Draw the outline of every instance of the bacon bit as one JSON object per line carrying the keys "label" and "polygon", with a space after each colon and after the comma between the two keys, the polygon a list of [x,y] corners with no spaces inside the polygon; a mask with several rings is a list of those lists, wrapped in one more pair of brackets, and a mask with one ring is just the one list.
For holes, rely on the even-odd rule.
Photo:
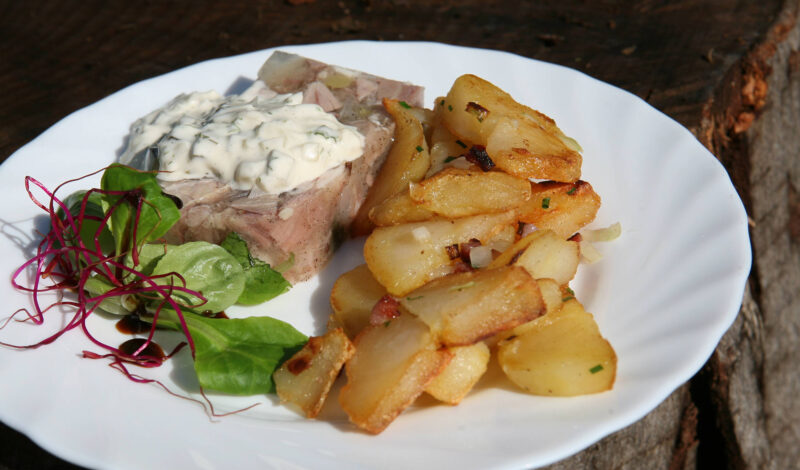
{"label": "bacon bit", "polygon": [[461,259],[466,262],[470,264],[470,253],[472,248],[477,247],[482,245],[479,239],[472,238],[469,242],[461,243],[459,248],[460,254]]}
{"label": "bacon bit", "polygon": [[448,255],[451,260],[458,258],[461,256],[458,244],[452,244],[452,245],[445,247],[445,249]]}
{"label": "bacon bit", "polygon": [[463,156],[467,159],[466,160],[479,166],[482,171],[486,172],[494,168],[495,164],[486,151],[485,146],[479,145],[473,145],[470,149],[468,153]]}
{"label": "bacon bit", "polygon": [[473,270],[472,266],[467,262],[461,259],[457,259],[453,265],[453,269],[452,273],[460,273],[469,272]]}
{"label": "bacon bit", "polygon": [[385,324],[387,322],[399,316],[399,303],[397,299],[387,294],[382,297],[375,305],[372,310],[370,317],[370,325],[376,326]]}
{"label": "bacon bit", "polygon": [[479,122],[483,122],[483,121],[489,114],[489,110],[482,106],[474,102],[469,102],[466,107],[466,111],[476,116]]}
{"label": "bacon bit", "polygon": [[581,234],[582,233],[576,233],[567,239],[569,240],[567,241],[581,242],[583,238]]}

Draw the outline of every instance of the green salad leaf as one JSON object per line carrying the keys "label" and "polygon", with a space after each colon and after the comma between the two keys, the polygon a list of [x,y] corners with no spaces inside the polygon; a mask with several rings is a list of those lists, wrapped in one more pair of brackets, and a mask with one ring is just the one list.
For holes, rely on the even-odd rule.
{"label": "green salad leaf", "polygon": [[[92,250],[95,246],[95,237],[102,224],[102,220],[105,214],[102,205],[102,196],[98,193],[94,192],[89,195],[84,210],[83,218],[80,214],[83,199],[88,191],[80,190],[69,195],[62,201],[72,216],[74,221],[78,224],[79,235],[85,246]],[[103,226],[100,231],[98,239],[102,252],[107,253],[112,251],[114,247],[114,240],[112,235],[107,226]],[[63,210],[59,209],[58,214],[59,218],[66,221],[66,215]]]}
{"label": "green salad leaf", "polygon": [[244,271],[245,277],[245,288],[236,302],[243,305],[253,305],[262,303],[286,292],[290,289],[291,285],[280,272],[272,269],[270,265],[252,256],[245,241],[236,232],[232,232],[219,244],[230,253],[240,264]]}
{"label": "green salad leaf", "polygon": [[[161,279],[160,284],[182,286],[185,280],[185,287],[202,294],[206,299],[206,303],[190,309],[199,312],[207,311],[220,312],[234,304],[243,292],[245,285],[245,274],[239,262],[224,248],[207,242],[189,242],[181,245],[173,246],[162,256],[158,259],[152,272],[153,276],[177,273],[182,277],[183,281],[175,274]],[[174,291],[173,297],[187,305],[196,305],[200,301],[197,297]]]}
{"label": "green salad leaf", "polygon": [[[140,171],[123,165],[115,164],[106,169],[101,180],[101,188],[106,191],[124,191],[139,190],[140,200],[126,196],[122,202],[123,196],[107,194],[102,197],[104,213],[116,204],[118,204],[109,221],[110,229],[115,241],[116,253],[123,253],[146,242],[155,240],[163,236],[180,217],[180,212],[172,199],[163,194],[154,174]],[[141,201],[141,214],[136,215],[137,206]],[[135,230],[136,240],[132,239]]]}
{"label": "green salad leaf", "polygon": [[[304,346],[309,339],[289,324],[270,317],[251,317],[239,319],[210,318],[184,311],[184,317],[195,346],[195,371],[203,389],[238,395],[248,395],[273,393],[275,388],[272,374],[281,364]],[[177,321],[177,314],[173,310],[163,309],[157,324],[175,329],[179,328]]]}

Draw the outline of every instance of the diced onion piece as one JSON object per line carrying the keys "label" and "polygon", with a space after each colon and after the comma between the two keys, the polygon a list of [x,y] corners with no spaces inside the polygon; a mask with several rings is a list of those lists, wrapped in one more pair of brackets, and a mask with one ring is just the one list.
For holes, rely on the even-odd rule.
{"label": "diced onion piece", "polygon": [[493,239],[487,246],[492,250],[494,250],[500,253],[503,253],[513,245],[513,240],[503,239]]}
{"label": "diced onion piece", "polygon": [[588,264],[592,264],[602,259],[603,255],[588,241],[584,237],[579,243],[579,247],[582,260],[583,261]]}
{"label": "diced onion piece", "polygon": [[584,239],[590,242],[606,242],[614,240],[621,235],[621,224],[618,222],[604,228],[592,230],[585,230],[581,232]]}
{"label": "diced onion piece", "polygon": [[427,227],[421,226],[412,230],[412,234],[415,240],[422,242],[430,240],[431,234]]}
{"label": "diced onion piece", "polygon": [[487,266],[491,263],[492,259],[492,249],[488,246],[478,246],[471,248],[469,253],[470,259],[470,263],[473,268],[483,268]]}

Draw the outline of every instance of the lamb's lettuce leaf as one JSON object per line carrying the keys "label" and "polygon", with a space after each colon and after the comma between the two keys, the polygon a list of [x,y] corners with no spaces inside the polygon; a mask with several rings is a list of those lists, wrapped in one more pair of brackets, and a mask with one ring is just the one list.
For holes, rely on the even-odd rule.
{"label": "lamb's lettuce leaf", "polygon": [[[116,194],[104,194],[102,198],[103,209],[106,213],[116,205],[109,221],[111,232],[114,237],[116,252],[121,254],[150,241],[156,240],[164,235],[180,216],[179,209],[171,198],[163,194],[154,173],[142,172],[123,165],[115,164],[106,168],[101,181],[101,190],[115,192],[139,190],[139,198]],[[137,218],[136,211],[140,205],[141,210]],[[134,231],[136,236],[134,241]]]}
{"label": "lamb's lettuce leaf", "polygon": [[[195,346],[194,366],[201,386],[206,390],[213,390],[234,395],[249,395],[270,393],[274,392],[273,372],[285,361],[305,345],[308,338],[289,324],[270,317],[252,317],[236,319],[210,318],[184,311],[184,317]],[[175,329],[179,328],[177,315],[173,310],[163,309],[157,324]]]}
{"label": "lamb's lettuce leaf", "polygon": [[220,245],[228,251],[240,264],[244,271],[245,277],[245,288],[236,303],[246,305],[253,305],[262,303],[288,291],[291,285],[280,272],[272,269],[270,265],[252,256],[245,241],[236,232],[231,232]]}
{"label": "lamb's lettuce leaf", "polygon": [[[243,292],[245,285],[245,274],[238,261],[226,250],[218,245],[200,241],[186,243],[172,247],[158,259],[152,272],[152,276],[172,274],[159,280],[159,284],[178,286],[184,286],[203,295],[207,303],[190,308],[197,312],[209,311],[213,313],[220,312],[234,304]],[[172,295],[184,305],[196,305],[201,301],[195,296],[175,291]]]}

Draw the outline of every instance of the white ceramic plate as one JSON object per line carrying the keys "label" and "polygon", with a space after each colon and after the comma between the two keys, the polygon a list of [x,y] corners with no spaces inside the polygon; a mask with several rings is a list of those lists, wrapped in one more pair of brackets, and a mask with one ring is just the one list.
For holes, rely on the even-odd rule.
{"label": "white ceramic plate", "polygon": [[[370,436],[356,430],[333,406],[320,421],[307,421],[264,396],[247,399],[212,398],[223,410],[260,400],[262,404],[249,412],[212,422],[197,404],[171,397],[155,386],[134,384],[102,362],[79,358],[82,349],[96,350],[77,331],[44,348],[22,352],[0,348],[0,419],[61,457],[86,466],[123,469],[160,468],[244,469],[249,468],[519,468],[543,465],[564,458],[644,416],[701,367],[736,316],[751,263],[745,211],[724,169],[687,130],[634,96],[575,71],[505,53],[426,43],[351,42],[281,48],[323,61],[424,85],[429,107],[462,73],[474,73],[495,83],[521,101],[553,117],[567,134],[576,138],[584,148],[583,176],[604,199],[595,227],[620,221],[624,230],[619,240],[598,246],[606,257],[596,265],[582,266],[573,287],[619,355],[618,375],[613,392],[568,399],[527,396],[498,380],[499,388],[480,386],[459,407],[435,406],[426,401],[403,414],[382,435]],[[0,166],[1,257],[6,279],[29,251],[42,218],[23,190],[23,176],[33,175],[51,187],[66,179],[93,171],[115,160],[131,122],[182,92],[209,89],[228,91],[241,78],[252,79],[271,50],[200,63],[132,86],[63,119]],[[324,273],[266,306],[232,311],[235,315],[270,314],[290,322],[307,334],[321,333],[328,313],[327,294],[337,274],[361,262],[359,242],[350,242]],[[191,391],[194,384],[180,362],[146,374]],[[0,332],[0,340],[24,343],[44,335],[39,327],[15,325]],[[7,283],[0,285],[5,310],[0,319],[30,302]],[[97,317],[92,323],[95,333],[111,342],[118,340],[111,320]]]}

